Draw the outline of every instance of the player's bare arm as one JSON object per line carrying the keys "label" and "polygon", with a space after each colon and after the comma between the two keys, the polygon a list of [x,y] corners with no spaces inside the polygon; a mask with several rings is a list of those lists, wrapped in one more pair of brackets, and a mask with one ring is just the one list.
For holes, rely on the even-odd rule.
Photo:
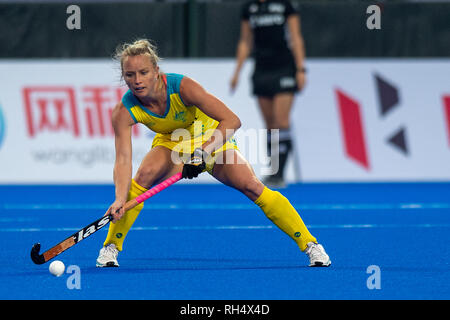
{"label": "player's bare arm", "polygon": [[132,175],[132,154],[131,131],[133,120],[123,104],[120,101],[113,110],[112,115],[112,124],[115,136],[115,161],[113,174],[113,178],[115,186],[115,193],[116,199],[107,212],[107,214],[112,213],[116,221],[124,214],[123,206],[127,199],[127,195],[130,187]]}
{"label": "player's bare arm", "polygon": [[205,90],[199,83],[185,76],[180,83],[180,91],[183,101],[188,105],[195,105],[208,116],[219,122],[211,138],[202,145],[203,150],[210,154],[223,145],[228,139],[232,137],[235,131],[240,128],[241,124],[240,119],[219,99]]}

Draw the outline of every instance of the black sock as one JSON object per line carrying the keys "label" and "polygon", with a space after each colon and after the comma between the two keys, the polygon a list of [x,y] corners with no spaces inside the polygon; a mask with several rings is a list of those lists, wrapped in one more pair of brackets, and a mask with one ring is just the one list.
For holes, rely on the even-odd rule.
{"label": "black sock", "polygon": [[290,131],[289,129],[280,129],[279,155],[279,170],[277,175],[282,178],[283,178],[286,165],[289,154],[292,149],[292,142],[291,138]]}
{"label": "black sock", "polygon": [[279,133],[278,135],[279,141],[275,141],[274,143],[278,143],[278,147],[272,144],[271,138],[272,138],[271,130],[267,130],[267,147],[268,155],[271,159],[272,164],[278,157],[278,162],[279,164],[277,172],[273,175],[280,178],[283,178],[286,165],[289,154],[292,149],[292,142],[290,132],[290,128],[286,129],[279,129]]}

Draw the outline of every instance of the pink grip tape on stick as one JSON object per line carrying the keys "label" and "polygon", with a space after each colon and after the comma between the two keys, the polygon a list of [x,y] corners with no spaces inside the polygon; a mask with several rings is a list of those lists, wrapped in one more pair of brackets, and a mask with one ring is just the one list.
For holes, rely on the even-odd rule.
{"label": "pink grip tape on stick", "polygon": [[182,174],[181,172],[172,176],[161,183],[155,186],[136,198],[135,199],[137,203],[141,203],[163,190],[170,186],[181,179],[182,178]]}

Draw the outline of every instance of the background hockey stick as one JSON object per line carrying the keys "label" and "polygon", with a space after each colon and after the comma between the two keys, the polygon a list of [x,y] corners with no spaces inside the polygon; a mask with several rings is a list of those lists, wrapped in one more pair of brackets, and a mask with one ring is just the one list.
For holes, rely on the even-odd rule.
{"label": "background hockey stick", "polygon": [[[36,264],[41,264],[45,263],[94,233],[108,224],[113,218],[111,214],[109,214],[93,222],[72,235],[66,239],[39,255],[41,245],[38,243],[34,244],[31,250],[31,259]],[[182,173],[178,173],[176,174],[150,189],[141,195],[127,202],[124,206],[125,211],[129,210],[173,184],[182,178]]]}

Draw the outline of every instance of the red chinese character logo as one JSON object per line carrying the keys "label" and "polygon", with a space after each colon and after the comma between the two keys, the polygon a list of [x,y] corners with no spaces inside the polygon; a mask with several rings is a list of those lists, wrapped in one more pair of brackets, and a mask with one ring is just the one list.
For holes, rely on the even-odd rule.
{"label": "red chinese character logo", "polygon": [[70,132],[77,138],[80,134],[76,105],[75,104],[75,93],[72,87],[56,87],[24,87],[23,93],[25,104],[25,111],[27,122],[28,133],[32,138],[39,132],[49,131],[50,132],[56,132],[65,131]]}
{"label": "red chinese character logo", "polygon": [[83,90],[84,101],[87,107],[85,110],[85,114],[87,125],[88,132],[89,136],[94,136],[96,135],[105,136],[107,130],[108,130],[108,134],[112,135],[112,129],[110,125],[110,116],[112,112],[112,108],[110,107],[112,103],[109,96],[110,88],[106,87],[88,86],[90,87],[84,87]]}
{"label": "red chinese character logo", "polygon": [[[102,137],[108,135],[113,137],[114,133],[111,122],[113,108],[116,102],[120,100],[127,89],[123,87],[97,86],[86,86],[82,88],[83,100],[85,108],[84,110],[87,127],[88,135],[92,137],[96,136],[100,136]],[[133,134],[138,135],[139,131],[137,126],[133,126]]]}
{"label": "red chinese character logo", "polygon": [[[80,124],[89,137],[112,137],[114,133],[111,122],[113,108],[117,101],[120,101],[127,89],[123,87],[97,86],[84,86],[78,94],[81,93],[81,105],[77,105],[76,98],[76,91],[73,87],[51,86],[35,86],[23,88],[23,93],[25,108],[25,113],[27,122],[28,134],[32,137],[41,132],[49,132],[54,133],[67,132],[72,133],[75,137],[79,137],[81,133]],[[136,136],[140,135],[138,126],[133,126],[132,133]],[[77,117],[79,112],[80,118]]]}

